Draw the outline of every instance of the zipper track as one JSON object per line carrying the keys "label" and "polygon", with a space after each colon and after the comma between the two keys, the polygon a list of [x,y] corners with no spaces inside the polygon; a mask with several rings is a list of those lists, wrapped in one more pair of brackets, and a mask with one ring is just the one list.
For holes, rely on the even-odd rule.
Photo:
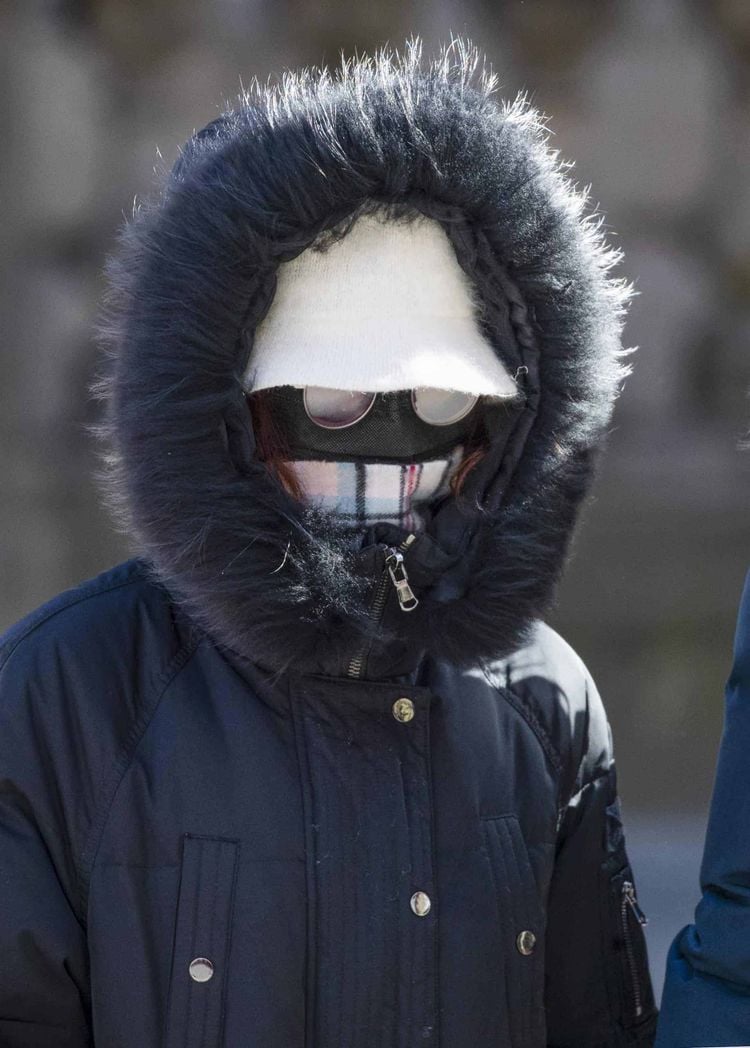
{"label": "zipper track", "polygon": [[[386,563],[378,581],[373,599],[368,612],[370,619],[378,623],[381,621],[387,601],[388,589],[391,582],[388,566]],[[351,658],[348,664],[346,674],[348,678],[360,679],[364,670],[364,665],[370,646],[371,641],[365,641]],[[416,537],[414,534],[410,534],[397,548],[402,554],[414,542]],[[393,547],[383,546],[386,551]]]}
{"label": "zipper track", "polygon": [[620,914],[628,968],[631,979],[631,990],[636,1019],[643,1014],[643,1002],[637,965],[628,914],[628,909],[630,908],[639,924],[644,925],[648,922],[637,902],[634,885],[631,881],[623,881],[621,888],[621,897]]}

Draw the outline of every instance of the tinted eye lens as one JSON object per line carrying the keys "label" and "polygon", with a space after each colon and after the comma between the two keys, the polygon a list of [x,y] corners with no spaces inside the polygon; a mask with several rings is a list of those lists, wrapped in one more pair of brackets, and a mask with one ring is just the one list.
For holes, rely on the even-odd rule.
{"label": "tinted eye lens", "polygon": [[431,425],[440,426],[450,425],[465,417],[472,409],[479,399],[477,395],[454,391],[422,387],[412,391],[412,401],[415,412],[424,421]]}
{"label": "tinted eye lens", "polygon": [[306,386],[303,398],[306,411],[311,420],[323,428],[334,429],[347,427],[360,420],[368,412],[374,401],[376,394],[320,387]]}

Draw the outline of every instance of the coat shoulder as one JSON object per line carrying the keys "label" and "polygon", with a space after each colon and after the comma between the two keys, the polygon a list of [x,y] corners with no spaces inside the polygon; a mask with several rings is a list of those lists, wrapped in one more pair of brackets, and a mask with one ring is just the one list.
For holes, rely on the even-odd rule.
{"label": "coat shoulder", "polygon": [[122,776],[167,686],[195,649],[196,638],[177,625],[175,610],[166,589],[150,579],[147,565],[132,559],[57,595],[9,628],[0,639],[0,778],[4,784],[0,804],[15,813],[4,818],[28,819],[30,813],[63,882],[78,901],[81,920],[85,912],[85,885],[97,840],[96,834]]}
{"label": "coat shoulder", "polygon": [[147,585],[147,570],[145,564],[135,558],[112,567],[59,593],[22,617],[4,631],[0,638],[0,668],[4,667],[18,648],[28,646],[26,642],[32,637],[37,643],[56,630],[72,626],[75,628],[92,625],[103,605],[113,608],[121,603],[120,592],[125,588]]}
{"label": "coat shoulder", "polygon": [[56,595],[16,622],[0,638],[0,712],[5,718],[15,710],[21,718],[31,715],[47,725],[72,718],[73,710],[83,732],[101,733],[104,721],[109,721],[117,734],[126,733],[156,684],[188,642],[187,632],[179,626],[168,591],[151,577],[147,563],[133,558]]}
{"label": "coat shoulder", "polygon": [[118,784],[171,678],[187,660],[192,649],[181,637],[168,592],[149,578],[147,564],[132,559],[57,595],[17,622],[0,637],[0,823],[32,838],[38,836],[81,922],[85,922],[88,877],[98,841],[98,834]]}
{"label": "coat shoulder", "polygon": [[613,761],[611,734],[605,709],[597,687],[587,666],[575,649],[553,628],[538,619],[532,626],[525,644],[509,655],[491,664],[486,671],[492,683],[503,691],[509,701],[516,703],[554,752],[559,770],[571,784],[585,782],[608,770]]}

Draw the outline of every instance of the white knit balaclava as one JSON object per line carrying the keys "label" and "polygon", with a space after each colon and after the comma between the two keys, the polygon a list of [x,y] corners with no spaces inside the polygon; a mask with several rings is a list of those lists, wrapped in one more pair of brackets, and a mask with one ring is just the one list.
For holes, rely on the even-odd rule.
{"label": "white knit balaclava", "polygon": [[[360,215],[343,237],[318,251],[314,244],[292,260],[279,265],[276,293],[269,311],[257,327],[243,385],[248,392],[275,387],[315,387],[377,393],[425,388],[496,397],[514,397],[518,388],[477,325],[474,289],[460,265],[440,223],[423,215],[407,223],[386,219],[376,212]],[[424,509],[448,492],[451,476],[464,455],[462,443],[445,448],[445,433],[435,426],[435,456],[421,454],[417,462],[381,462],[356,456],[356,425],[341,432],[342,448],[352,447],[351,458],[307,455],[289,460],[310,503],[335,513],[357,530],[377,521],[389,521],[418,532],[424,524]]]}

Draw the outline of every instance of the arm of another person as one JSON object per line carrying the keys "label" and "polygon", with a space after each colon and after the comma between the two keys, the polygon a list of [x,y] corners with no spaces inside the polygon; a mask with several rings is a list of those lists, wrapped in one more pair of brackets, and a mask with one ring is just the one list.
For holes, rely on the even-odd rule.
{"label": "arm of another person", "polygon": [[733,668],[727,682],[724,725],[700,877],[702,897],[696,909],[694,922],[681,930],[672,943],[667,962],[665,986],[656,1048],[721,1048],[750,1045],[750,572],[745,582],[735,636]]}

